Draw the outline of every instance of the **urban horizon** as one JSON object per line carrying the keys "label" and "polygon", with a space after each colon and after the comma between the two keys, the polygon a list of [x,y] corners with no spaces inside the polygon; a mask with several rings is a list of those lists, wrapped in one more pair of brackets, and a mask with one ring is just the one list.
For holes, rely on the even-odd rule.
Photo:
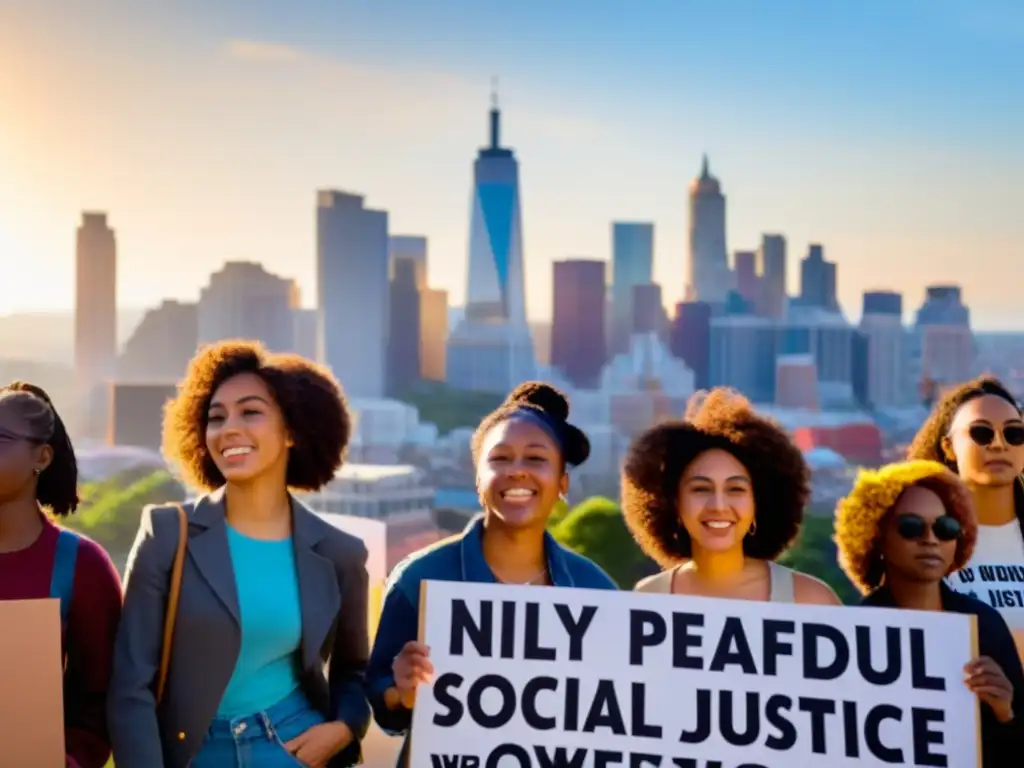
{"label": "urban horizon", "polygon": [[[391,211],[390,231],[422,233],[430,239],[430,284],[447,289],[453,306],[463,304],[466,275],[469,156],[484,141],[487,80],[497,72],[508,119],[507,141],[523,163],[523,232],[530,319],[551,319],[551,262],[576,257],[610,260],[609,222],[644,220],[656,223],[654,276],[669,308],[684,297],[686,266],[686,189],[706,151],[729,199],[728,251],[756,248],[761,232],[785,232],[792,260],[818,241],[843,275],[839,301],[854,321],[862,291],[888,286],[904,294],[908,311],[923,298],[925,283],[960,284],[978,329],[1020,329],[1022,322],[1011,287],[984,277],[1014,265],[1023,235],[1011,201],[1020,197],[1019,111],[1001,97],[1014,52],[1007,39],[992,38],[999,6],[990,6],[987,22],[942,8],[907,7],[903,14],[846,12],[843,33],[783,1],[768,12],[661,8],[660,13],[593,12],[584,28],[570,23],[581,8],[545,9],[544,28],[573,32],[577,54],[570,60],[531,46],[520,32],[536,25],[540,6],[493,10],[487,23],[443,2],[426,18],[409,7],[397,17],[379,10],[319,9],[301,2],[283,24],[276,13],[243,19],[234,9],[215,19],[195,7],[169,21],[154,4],[132,19],[100,7],[54,29],[44,10],[28,6],[6,13],[0,34],[0,71],[33,76],[0,79],[0,97],[22,106],[0,144],[0,251],[36,269],[20,271],[0,289],[0,313],[72,308],[71,231],[81,209],[106,209],[119,236],[119,305],[151,307],[164,296],[191,302],[208,275],[229,260],[251,260],[298,281],[307,307],[316,293],[309,201],[317,189],[333,186],[364,192],[369,205]],[[472,32],[475,54],[461,61],[444,60],[441,30]],[[54,68],[83,73],[84,87],[72,92],[54,76]],[[412,18],[438,33],[436,44],[409,37]],[[93,27],[115,32],[101,56],[88,39]],[[932,49],[963,53],[956,68],[935,60]],[[68,123],[78,126],[74,148],[51,129]],[[912,31],[899,46],[882,45],[885,38]],[[727,30],[742,50],[716,43]],[[126,79],[126,71],[146,80],[141,92]],[[620,65],[609,67],[608,50],[625,54]],[[361,41],[379,39],[376,60]],[[631,31],[627,38],[606,37],[612,29]],[[544,63],[542,78],[524,62]]]}

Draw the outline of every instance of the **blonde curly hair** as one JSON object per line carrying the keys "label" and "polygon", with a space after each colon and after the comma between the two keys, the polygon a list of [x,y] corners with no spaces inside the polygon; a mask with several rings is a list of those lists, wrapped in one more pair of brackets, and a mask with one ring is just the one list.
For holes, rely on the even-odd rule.
{"label": "blonde curly hair", "polygon": [[944,504],[947,513],[960,522],[961,532],[950,573],[957,571],[971,558],[977,535],[977,522],[971,493],[957,475],[939,462],[928,460],[914,460],[890,464],[875,470],[861,470],[849,495],[839,501],[836,508],[834,540],[837,546],[839,565],[851,581],[865,595],[881,585],[885,573],[878,548],[882,523],[891,512],[904,491],[915,486],[925,487],[937,494]]}

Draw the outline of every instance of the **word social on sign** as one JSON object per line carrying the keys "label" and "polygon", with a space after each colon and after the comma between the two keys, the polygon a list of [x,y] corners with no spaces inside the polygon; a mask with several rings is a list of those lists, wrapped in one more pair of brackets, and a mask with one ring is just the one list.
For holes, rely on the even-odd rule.
{"label": "word social on sign", "polygon": [[411,732],[411,768],[859,768],[874,766],[970,768],[979,765],[977,700],[964,686],[963,667],[974,655],[973,616],[873,608],[825,607],[620,592],[426,581],[421,605],[422,639],[430,648],[436,677],[418,691]]}

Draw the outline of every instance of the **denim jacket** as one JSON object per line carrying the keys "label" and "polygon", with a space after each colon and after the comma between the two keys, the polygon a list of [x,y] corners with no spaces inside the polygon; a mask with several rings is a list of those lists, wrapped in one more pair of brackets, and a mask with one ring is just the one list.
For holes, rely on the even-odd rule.
{"label": "denim jacket", "polygon": [[[486,562],[483,553],[483,515],[472,520],[463,532],[410,556],[396,566],[389,577],[380,618],[366,676],[367,694],[377,723],[387,734],[406,737],[413,717],[411,711],[404,709],[389,709],[384,700],[385,691],[394,685],[392,663],[406,643],[418,639],[420,586],[423,580],[454,581],[478,583],[499,583]],[[616,590],[618,586],[598,565],[562,546],[549,534],[545,534],[545,547],[549,575],[554,586],[561,587]],[[407,764],[408,742],[406,738],[398,763],[399,767]]]}

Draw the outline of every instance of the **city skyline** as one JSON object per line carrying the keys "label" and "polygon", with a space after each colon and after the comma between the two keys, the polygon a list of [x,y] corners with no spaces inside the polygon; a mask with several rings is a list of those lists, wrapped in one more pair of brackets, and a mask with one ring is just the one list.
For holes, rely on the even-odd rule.
{"label": "city skyline", "polygon": [[[1024,197],[1020,109],[996,99],[1013,61],[1011,23],[999,27],[957,15],[941,2],[927,18],[915,2],[900,12],[874,14],[892,28],[871,33],[876,43],[915,23],[922,38],[863,67],[893,66],[889,79],[872,92],[876,108],[856,115],[867,94],[852,43],[844,36],[831,74],[845,98],[820,100],[820,76],[806,71],[807,100],[792,101],[793,84],[768,89],[776,101],[755,93],[759,78],[794,71],[774,58],[762,72],[745,71],[748,87],[739,86],[737,69],[758,50],[730,51],[738,60],[727,66],[703,44],[693,55],[710,55],[707,82],[689,76],[671,97],[657,102],[651,86],[694,61],[657,46],[614,78],[604,67],[589,71],[596,42],[622,14],[599,12],[579,31],[578,88],[568,87],[572,62],[556,62],[545,82],[526,62],[534,51],[509,52],[509,39],[528,17],[549,29],[566,29],[567,11],[494,11],[489,39],[497,45],[495,55],[450,62],[420,44],[392,57],[421,13],[408,6],[376,58],[362,46],[339,45],[310,31],[324,12],[299,3],[288,25],[260,4],[249,16],[191,8],[171,21],[153,6],[132,18],[72,10],[68,23],[50,32],[43,9],[0,10],[0,99],[24,106],[0,139],[0,249],[21,267],[0,288],[0,312],[70,309],[73,299],[73,231],[82,210],[107,210],[119,244],[119,305],[151,307],[163,297],[194,300],[210,274],[232,259],[260,261],[270,272],[296,278],[308,303],[315,294],[315,227],[308,200],[316,188],[337,186],[366,194],[368,205],[390,212],[392,231],[425,235],[431,243],[430,283],[450,291],[453,306],[464,301],[468,234],[466,199],[473,153],[481,144],[491,74],[500,75],[506,141],[522,162],[523,226],[530,316],[550,319],[552,262],[577,257],[611,259],[610,222],[636,219],[655,223],[654,279],[663,287],[666,307],[681,299],[686,279],[686,193],[705,151],[728,193],[728,251],[756,249],[762,232],[784,232],[789,244],[789,293],[798,292],[797,261],[818,241],[840,273],[840,301],[851,320],[859,316],[861,291],[887,287],[902,292],[908,315],[921,304],[927,283],[960,283],[978,329],[1024,327],[1013,283],[984,277],[1014,264],[1024,232],[1013,201]],[[954,70],[926,57],[911,67],[912,52],[941,40],[976,56]],[[442,1],[430,23],[479,29],[483,19]],[[354,34],[384,29],[382,15],[365,10],[337,11]],[[664,26],[678,32],[696,20],[724,31],[723,15],[696,10],[673,14]],[[112,43],[102,55],[86,41],[90,28],[111,23]],[[656,12],[628,18],[624,32],[655,34]],[[809,17],[797,31],[802,55],[823,47],[804,39],[823,21]],[[88,84],[73,92],[57,69],[80,71]],[[793,17],[792,7],[782,2],[764,36]],[[747,108],[762,116],[755,127],[730,124]],[[943,76],[956,87],[938,99],[934,81]],[[900,93],[912,95],[899,110],[881,115]],[[651,80],[632,91],[620,89],[627,77]],[[730,29],[742,43],[752,35],[746,24]],[[768,46],[777,53],[795,38],[789,34]],[[73,143],[54,129],[76,124]],[[268,119],[264,102],[275,104],[280,115]],[[612,94],[593,93],[601,78]],[[864,13],[853,27],[866,33]],[[659,49],[666,67],[653,67]],[[695,110],[707,125],[693,127]]]}

